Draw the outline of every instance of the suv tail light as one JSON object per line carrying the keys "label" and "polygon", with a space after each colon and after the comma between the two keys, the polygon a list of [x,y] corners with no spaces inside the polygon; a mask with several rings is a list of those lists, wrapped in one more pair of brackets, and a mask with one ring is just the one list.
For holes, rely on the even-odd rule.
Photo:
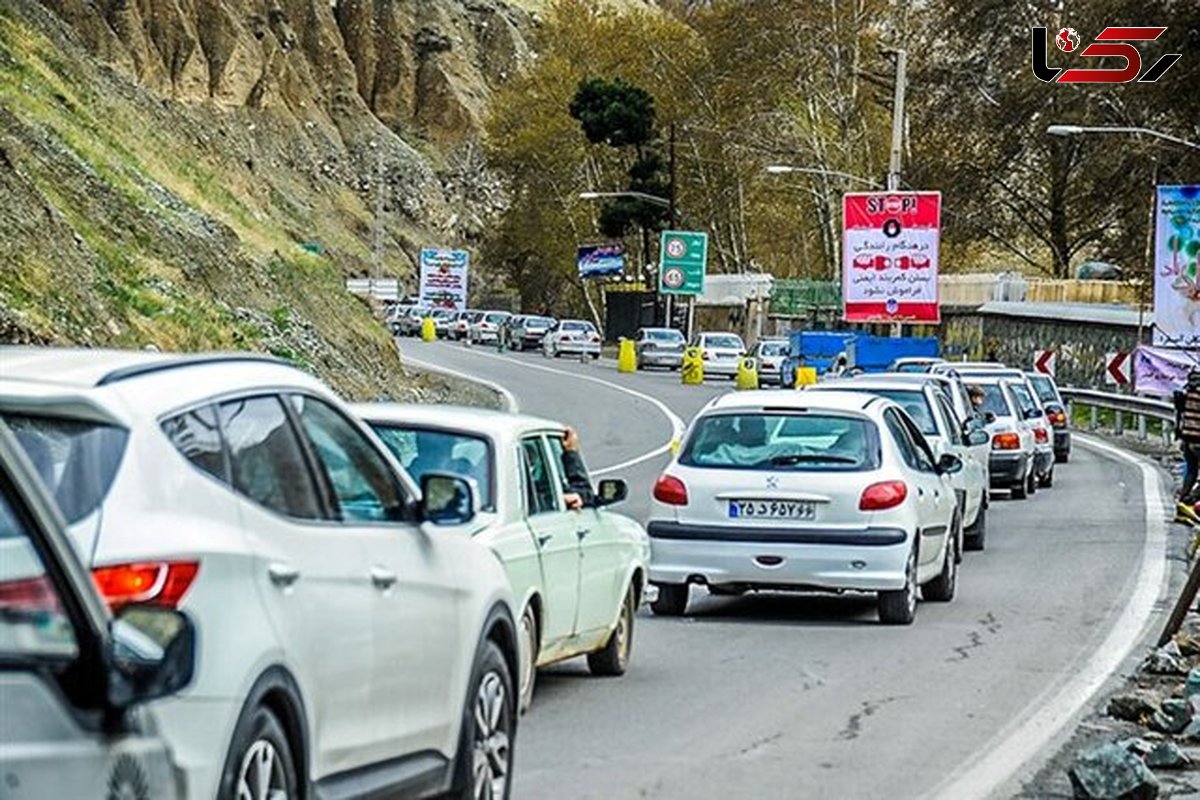
{"label": "suv tail light", "polygon": [[174,608],[178,606],[183,597],[194,581],[199,569],[199,563],[194,561],[177,561],[173,562],[145,562],[104,566],[92,569],[93,579],[101,594],[111,609],[115,610],[130,603],[146,603]]}
{"label": "suv tail light", "polygon": [[1065,428],[1067,424],[1067,419],[1064,411],[1056,409],[1048,412],[1048,419],[1051,425],[1060,428]]}
{"label": "suv tail light", "polygon": [[1021,447],[1020,438],[1018,434],[1014,432],[1007,432],[1005,433],[999,433],[993,436],[992,443],[993,450],[1019,450]]}
{"label": "suv tail light", "polygon": [[1038,427],[1034,429],[1035,443],[1044,444],[1049,441],[1049,435],[1047,430],[1043,427]]}
{"label": "suv tail light", "polygon": [[862,493],[859,504],[859,510],[866,511],[883,510],[893,508],[904,502],[907,497],[908,491],[907,485],[902,481],[893,480],[880,482],[869,485]]}
{"label": "suv tail light", "polygon": [[686,506],[688,502],[688,495],[686,485],[679,478],[665,473],[657,481],[653,490],[653,497],[658,501],[667,505]]}

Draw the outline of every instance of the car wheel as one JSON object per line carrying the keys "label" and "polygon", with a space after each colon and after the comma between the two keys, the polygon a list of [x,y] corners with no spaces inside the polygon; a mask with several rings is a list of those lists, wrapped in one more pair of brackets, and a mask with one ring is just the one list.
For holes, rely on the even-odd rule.
{"label": "car wheel", "polygon": [[1030,496],[1036,494],[1039,483],[1039,480],[1035,472],[1032,468],[1026,480],[1026,494]]}
{"label": "car wheel", "polygon": [[603,649],[587,654],[587,661],[589,669],[594,676],[614,677],[624,675],[627,669],[632,646],[636,605],[636,589],[631,584],[623,600],[617,624]]}
{"label": "car wheel", "polygon": [[1023,478],[1017,480],[1011,487],[1011,495],[1013,499],[1023,499],[1027,498],[1026,483]]}
{"label": "car wheel", "polygon": [[879,619],[882,623],[890,625],[910,625],[915,618],[917,599],[917,551],[915,545],[910,552],[906,566],[906,583],[904,589],[878,592],[877,608]]}
{"label": "car wheel", "polygon": [[516,716],[514,703],[513,680],[499,647],[494,642],[486,641],[475,666],[471,688],[463,714],[455,789],[451,796],[463,800],[506,800],[510,796]]}
{"label": "car wheel", "polygon": [[1055,459],[1056,463],[1068,463],[1070,456],[1070,450],[1056,453]]}
{"label": "car wheel", "polygon": [[536,662],[539,649],[538,624],[535,610],[531,604],[526,607],[520,622],[520,638],[518,688],[519,695],[518,708],[523,715],[531,706],[537,674]]}
{"label": "car wheel", "polygon": [[948,602],[953,600],[956,591],[958,564],[957,552],[961,522],[961,517],[956,513],[952,523],[942,569],[938,576],[924,585],[922,595],[924,599],[934,602]]}
{"label": "car wheel", "polygon": [[682,616],[686,611],[690,590],[689,584],[657,584],[658,593],[657,597],[651,604],[651,608],[654,614],[660,616]]}
{"label": "car wheel", "polygon": [[244,798],[270,798],[274,800],[289,800],[299,797],[296,771],[289,744],[282,725],[273,712],[264,706],[258,706],[252,713],[240,720],[236,728],[219,795],[220,800],[240,800]]}
{"label": "car wheel", "polygon": [[966,550],[973,551],[981,551],[985,549],[985,544],[987,525],[987,510],[986,506],[981,504],[975,522],[967,529],[964,544]]}
{"label": "car wheel", "polygon": [[1048,472],[1041,478],[1040,487],[1049,489],[1053,487],[1054,477],[1054,467],[1052,466]]}

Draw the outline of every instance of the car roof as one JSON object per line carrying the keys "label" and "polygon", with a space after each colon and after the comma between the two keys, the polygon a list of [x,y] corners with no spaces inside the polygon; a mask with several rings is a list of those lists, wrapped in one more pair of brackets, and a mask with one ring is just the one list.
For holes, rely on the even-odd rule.
{"label": "car roof", "polygon": [[768,390],[730,392],[712,400],[703,412],[747,409],[760,410],[773,409],[790,410],[810,410],[815,409],[861,413],[870,405],[889,402],[871,393],[845,390],[822,390],[818,392],[800,391],[787,392]]}
{"label": "car roof", "polygon": [[901,364],[918,363],[927,363],[932,364],[941,363],[945,363],[945,359],[940,357],[918,356],[910,356],[908,357],[901,357],[894,360],[893,363]]}
{"label": "car roof", "polygon": [[83,388],[98,387],[154,373],[193,366],[242,362],[248,362],[286,366],[286,362],[271,356],[246,353],[214,353],[180,354],[145,351],[74,348],[4,347],[0,349],[0,360],[3,364],[1,378]]}
{"label": "car roof", "polygon": [[1002,370],[1013,369],[1007,365],[999,362],[975,361],[966,361],[960,362],[948,361],[944,361],[935,365],[935,369],[941,370],[952,369],[959,371],[967,370],[970,371],[998,371]]}
{"label": "car roof", "polygon": [[359,416],[371,423],[400,423],[423,427],[447,428],[487,435],[495,438],[505,435],[518,436],[527,432],[546,430],[562,430],[565,426],[561,423],[534,416],[466,406],[380,402],[352,404],[351,408]]}
{"label": "car roof", "polygon": [[873,381],[886,382],[890,384],[910,384],[927,385],[932,384],[953,385],[954,379],[949,373],[896,373],[889,372],[870,375],[867,379]]}
{"label": "car roof", "polygon": [[859,389],[868,392],[885,389],[914,391],[918,392],[931,385],[929,381],[895,381],[873,376],[855,376],[851,377],[829,380],[813,385],[810,389],[823,392],[830,391],[855,391]]}

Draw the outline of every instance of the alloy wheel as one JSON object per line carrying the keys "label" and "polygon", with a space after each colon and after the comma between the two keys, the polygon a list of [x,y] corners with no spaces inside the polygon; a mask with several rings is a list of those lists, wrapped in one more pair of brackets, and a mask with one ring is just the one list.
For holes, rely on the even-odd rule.
{"label": "alloy wheel", "polygon": [[534,678],[537,646],[536,623],[531,608],[522,617],[520,623],[522,642],[518,690],[519,696],[525,698],[529,690],[530,685]]}
{"label": "alloy wheel", "polygon": [[511,755],[511,743],[508,731],[511,712],[504,681],[497,672],[491,671],[486,674],[480,682],[474,705],[473,776],[473,797],[477,800],[500,800],[506,797]]}
{"label": "alloy wheel", "polygon": [[288,800],[287,785],[282,761],[273,744],[266,739],[259,739],[248,748],[240,766],[237,782],[237,800]]}

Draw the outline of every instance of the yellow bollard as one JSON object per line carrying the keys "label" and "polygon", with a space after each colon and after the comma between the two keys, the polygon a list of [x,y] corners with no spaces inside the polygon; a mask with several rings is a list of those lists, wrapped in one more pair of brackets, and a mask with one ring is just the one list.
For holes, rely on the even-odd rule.
{"label": "yellow bollard", "polygon": [[801,366],[796,368],[795,381],[795,388],[801,388],[805,386],[817,384],[817,372],[815,367],[809,367]]}
{"label": "yellow bollard", "polygon": [[685,351],[682,361],[681,372],[681,380],[683,385],[701,385],[704,379],[702,350],[698,347],[689,347]]}
{"label": "yellow bollard", "polygon": [[436,329],[434,321],[432,317],[425,317],[421,323],[421,339],[425,342],[432,342],[436,340]]}
{"label": "yellow bollard", "polygon": [[735,380],[735,385],[737,390],[754,390],[758,388],[758,377],[756,360],[752,357],[744,357],[739,362]]}
{"label": "yellow bollard", "polygon": [[622,337],[619,342],[618,359],[618,372],[623,373],[634,373],[637,369],[637,360],[635,344],[632,340]]}

